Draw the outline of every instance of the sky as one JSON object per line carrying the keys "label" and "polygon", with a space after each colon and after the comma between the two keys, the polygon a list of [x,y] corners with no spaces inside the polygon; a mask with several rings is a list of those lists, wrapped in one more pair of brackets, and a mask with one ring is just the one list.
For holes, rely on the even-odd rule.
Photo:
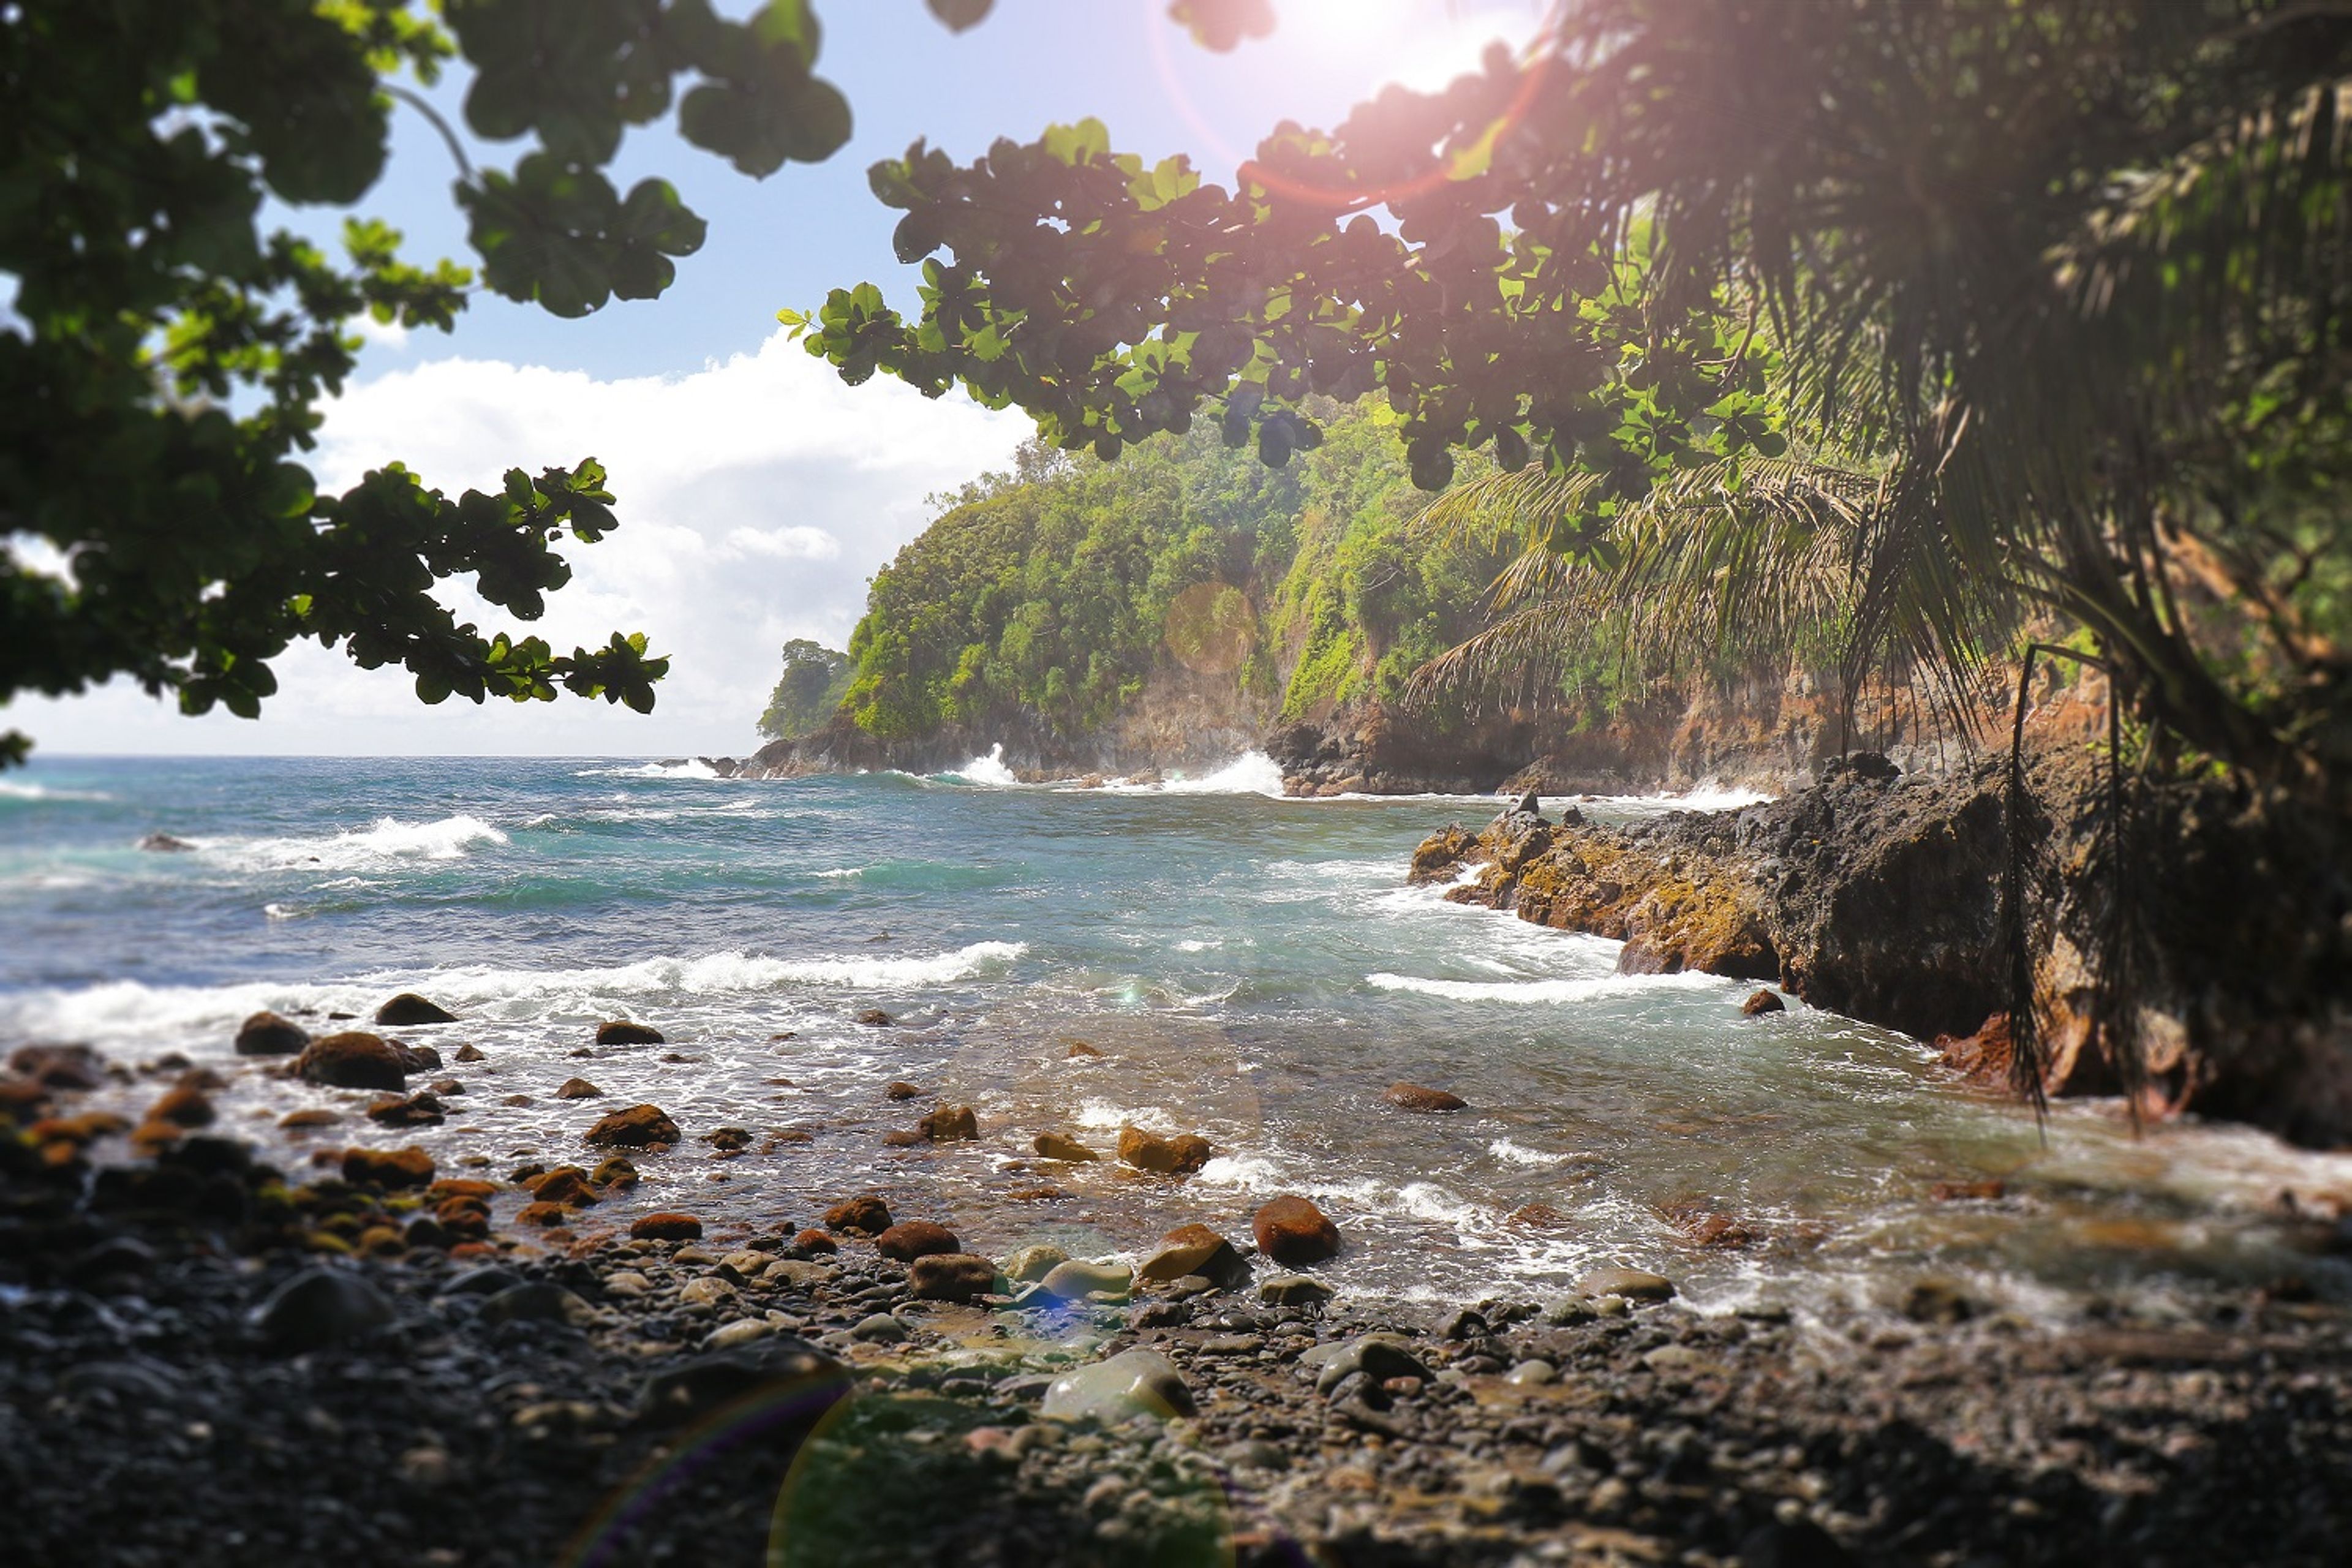
{"label": "sky", "polygon": [[[562,647],[639,629],[673,664],[650,716],[598,702],[422,706],[400,670],[362,671],[316,645],[299,644],[277,664],[282,689],[255,721],[218,713],[193,720],[121,682],[74,698],[0,705],[0,719],[55,753],[740,755],[750,752],[784,640],[805,636],[841,647],[863,610],[866,581],[930,520],[926,497],[1007,462],[1026,424],[952,395],[933,402],[885,377],[853,389],[781,335],[775,310],[814,306],[830,288],[870,279],[911,310],[914,272],[891,257],[893,214],[871,196],[865,170],[920,137],[967,161],[1002,134],[1029,141],[1049,124],[1101,118],[1117,149],[1155,160],[1181,152],[1221,184],[1262,135],[1285,119],[1328,126],[1386,81],[1432,88],[1469,68],[1491,40],[1523,44],[1541,25],[1543,0],[1276,0],[1277,32],[1225,56],[1200,49],[1164,17],[1165,0],[998,0],[994,15],[972,31],[952,36],[916,0],[815,0],[825,32],[818,68],[853,104],[854,140],[824,165],[792,164],[756,183],[657,126],[634,131],[611,172],[620,188],[649,174],[668,178],[709,224],[709,238],[659,300],[615,303],[576,321],[478,293],[453,333],[373,331],[356,379],[331,406],[310,467],[330,491],[397,459],[445,491],[495,488],[505,468],[604,461],[623,525],[600,544],[568,548],[575,575],[530,631]],[[387,174],[358,208],[404,229],[410,256],[469,261],[448,149],[418,112],[400,107]],[[525,144],[469,141],[477,165],[509,166]],[[342,212],[282,213],[282,221],[331,238]],[[460,71],[433,94],[462,132]],[[471,616],[478,605],[461,584],[445,585],[446,600]]]}

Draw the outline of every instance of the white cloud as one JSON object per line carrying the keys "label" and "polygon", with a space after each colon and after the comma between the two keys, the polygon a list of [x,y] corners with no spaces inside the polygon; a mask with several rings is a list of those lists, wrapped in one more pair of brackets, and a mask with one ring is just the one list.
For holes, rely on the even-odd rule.
{"label": "white cloud", "polygon": [[786,559],[835,560],[841,555],[840,540],[824,530],[807,527],[792,527],[761,531],[740,527],[727,535],[727,544],[738,554],[764,555]]}
{"label": "white cloud", "polygon": [[[1025,427],[1015,418],[954,398],[933,401],[887,379],[853,389],[778,332],[757,350],[684,376],[610,380],[537,366],[452,358],[395,371],[352,388],[331,410],[311,464],[325,489],[345,488],[368,469],[398,459],[446,492],[496,488],[505,468],[572,465],[592,455],[606,465],[623,526],[595,546],[566,545],[575,574],[530,630],[562,648],[602,642],[612,630],[642,630],[673,665],[650,719],[598,702],[420,706],[400,671],[360,671],[338,656],[301,644],[279,664],[282,688],[257,724],[215,716],[192,722],[134,689],[113,688],[68,701],[23,700],[0,716],[51,750],[392,753],[742,753],[757,742],[751,726],[777,675],[780,644],[797,636],[841,646],[863,609],[866,580],[925,524],[924,497],[1005,462]],[[512,624],[463,591],[445,591],[448,603],[488,630]]]}

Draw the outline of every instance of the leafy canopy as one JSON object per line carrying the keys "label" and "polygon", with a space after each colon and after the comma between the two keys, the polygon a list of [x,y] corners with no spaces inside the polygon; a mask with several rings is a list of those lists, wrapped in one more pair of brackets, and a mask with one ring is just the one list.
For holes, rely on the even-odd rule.
{"label": "leafy canopy", "polygon": [[[666,665],[636,634],[559,655],[541,639],[462,623],[435,598],[436,584],[464,575],[488,604],[529,623],[572,574],[559,542],[593,543],[618,526],[604,470],[593,458],[451,500],[394,463],[340,496],[322,494],[300,458],[357,360],[359,320],[447,330],[477,285],[566,317],[660,294],[703,240],[704,225],[659,178],[620,191],[605,174],[628,130],[673,116],[682,137],[754,177],[831,155],[850,134],[848,104],[815,70],[822,33],[806,0],[772,0],[742,22],[719,16],[707,0],[444,0],[430,12],[408,0],[96,0],[8,5],[0,21],[0,273],[15,284],[0,342],[0,703],[23,691],[63,694],[121,675],[198,714],[216,705],[250,717],[277,688],[271,663],[298,637],[341,647],[362,667],[403,666],[423,700],[548,700],[562,689],[648,710]],[[345,209],[362,202],[384,171],[391,116],[402,103],[432,117],[449,142],[479,270],[404,260],[397,232],[354,214],[337,257],[265,220],[265,203]],[[463,118],[476,137],[527,144],[509,168],[475,170],[457,132],[414,90],[454,66],[471,71]],[[986,0],[931,0],[931,11],[957,28],[981,19]],[[21,759],[29,742],[0,736],[0,762]]]}
{"label": "leafy canopy", "polygon": [[[1810,536],[1758,550],[1738,510],[1755,458],[1784,459],[1790,435],[1835,472],[1820,487],[1782,469],[1762,521],[1831,521],[1850,543],[1844,653],[1851,676],[1899,650],[1963,690],[2035,608],[2087,626],[2125,697],[2151,722],[2215,757],[2272,777],[2352,782],[2352,658],[2346,655],[2347,534],[2338,496],[2352,469],[2342,403],[2352,280],[2346,164],[2352,15],[2293,0],[1865,0],[1834,6],[1731,0],[1581,0],[1523,56],[1491,50],[1480,70],[1435,93],[1388,89],[1328,131],[1279,125],[1223,189],[1178,159],[1147,166],[1090,120],[960,163],[921,142],[871,170],[876,195],[900,212],[897,253],[924,268],[919,312],[902,318],[869,286],[835,290],[814,313],[783,315],[853,383],[878,372],[1026,411],[1050,443],[1102,456],[1203,416],[1276,465],[1320,438],[1304,399],[1387,392],[1417,484],[1441,489],[1464,447],[1553,476],[1543,548],[1589,561],[1621,518],[1663,490],[1677,500],[1636,525],[1681,531],[1647,556],[1688,584],[1718,574],[1700,610],[1764,588],[1758,563],[1822,560]],[[1232,46],[1263,25],[1265,5],[1179,5],[1206,41]]]}

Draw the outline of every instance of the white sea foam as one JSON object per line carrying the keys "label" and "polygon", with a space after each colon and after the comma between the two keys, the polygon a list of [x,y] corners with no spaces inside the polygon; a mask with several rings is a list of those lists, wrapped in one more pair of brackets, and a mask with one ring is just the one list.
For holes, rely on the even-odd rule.
{"label": "white sea foam", "polygon": [[508,835],[477,816],[463,814],[423,823],[407,823],[385,816],[371,827],[317,837],[279,837],[199,842],[198,847],[240,868],[257,869],[310,868],[339,870],[372,869],[408,862],[450,862],[463,859],[477,847],[508,845]]}
{"label": "white sea foam", "polygon": [[866,874],[866,868],[854,867],[820,870],[812,874],[816,877],[824,879],[846,879],[861,878]]}
{"label": "white sea foam", "polygon": [[0,799],[12,799],[30,802],[44,801],[103,802],[112,800],[112,796],[101,792],[58,789],[36,783],[12,780],[0,780]]}
{"label": "white sea foam", "polygon": [[1494,1140],[1488,1144],[1488,1152],[1497,1159],[1507,1163],[1528,1166],[1545,1167],[1560,1165],[1580,1160],[1581,1156],[1573,1153],[1543,1152],[1523,1146],[1507,1137]]}
{"label": "white sea foam", "polygon": [[655,998],[670,1002],[816,986],[857,990],[915,988],[949,983],[1001,967],[1027,952],[1023,942],[984,942],[927,957],[780,960],[730,952],[694,958],[657,957],[619,966],[552,970],[520,970],[472,966],[432,973],[388,972],[318,984],[251,983],[215,987],[152,986],[125,980],[77,989],[30,991],[0,996],[0,1035],[150,1043],[163,1037],[226,1036],[238,1021],[257,1010],[367,1013],[395,990],[420,989],[462,1015],[500,1020],[532,1018],[547,1013],[604,1012],[616,1001]]}
{"label": "white sea foam", "polygon": [[1264,752],[1252,750],[1215,771],[1195,778],[1185,777],[1171,778],[1157,787],[1160,793],[1178,795],[1257,795],[1279,797],[1283,793],[1283,777],[1279,765]]}
{"label": "white sea foam", "polygon": [[1549,979],[1512,982],[1475,982],[1440,980],[1377,972],[1367,976],[1367,983],[1379,989],[1408,992],[1460,1001],[1492,1001],[1520,1004],[1576,1002],[1658,991],[1706,989],[1723,985],[1724,981],[1700,972],[1644,975],[1612,975],[1591,979]]}
{"label": "white sea foam", "polygon": [[660,956],[620,966],[540,971],[469,967],[439,972],[430,980],[437,994],[482,1003],[532,1002],[550,996],[718,995],[784,989],[798,985],[826,985],[856,990],[913,987],[950,983],[1016,960],[1028,951],[1024,942],[983,942],[926,957],[848,957],[788,960],[730,952],[692,958]]}
{"label": "white sea foam", "polygon": [[650,762],[637,765],[584,769],[574,773],[576,777],[619,777],[676,779],[715,780],[720,777],[716,769],[699,758],[668,762]]}
{"label": "white sea foam", "polygon": [[941,776],[961,780],[967,784],[989,787],[1013,787],[1021,782],[1003,760],[1003,744],[997,742],[986,757],[973,757],[961,769],[952,770]]}

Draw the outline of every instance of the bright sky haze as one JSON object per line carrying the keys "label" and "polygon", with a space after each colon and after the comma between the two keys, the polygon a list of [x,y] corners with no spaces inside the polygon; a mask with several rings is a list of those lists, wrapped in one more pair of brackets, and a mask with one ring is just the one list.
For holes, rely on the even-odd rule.
{"label": "bright sky haze", "polygon": [[[709,223],[709,239],[660,300],[621,303],[571,322],[478,293],[452,334],[374,332],[355,381],[331,408],[311,467],[330,490],[396,459],[446,492],[495,486],[504,468],[604,461],[624,525],[599,545],[568,547],[575,575],[530,630],[561,647],[637,629],[674,662],[650,717],[595,701],[420,705],[404,671],[359,671],[340,655],[299,643],[278,665],[283,688],[254,722],[218,713],[193,721],[121,682],[76,699],[19,700],[0,716],[52,752],[659,755],[748,752],[785,639],[804,636],[841,647],[863,609],[866,580],[929,521],[925,497],[1006,462],[1027,424],[952,395],[934,402],[883,377],[854,389],[780,334],[775,310],[814,306],[828,289],[870,279],[910,310],[912,272],[890,255],[895,214],[873,199],[865,170],[920,137],[966,161],[1000,135],[1030,140],[1047,125],[1093,116],[1108,123],[1115,148],[1152,160],[1182,152],[1217,183],[1281,120],[1328,126],[1386,81],[1432,88],[1473,67],[1490,41],[1524,45],[1543,19],[1540,0],[1277,0],[1277,32],[1224,56],[1200,49],[1165,18],[1165,0],[1003,0],[979,28],[952,36],[916,0],[818,0],[824,33],[819,68],[852,102],[855,138],[824,165],[792,164],[756,183],[657,126],[633,132],[611,174],[617,186],[659,174]],[[436,131],[404,105],[387,176],[359,209],[404,229],[410,256],[473,261],[449,191],[456,166]],[[444,599],[489,630],[511,624],[451,584]],[[468,143],[477,163],[509,166],[520,144]],[[341,214],[296,213],[291,221],[331,238]],[[459,128],[460,76],[435,94]]]}

